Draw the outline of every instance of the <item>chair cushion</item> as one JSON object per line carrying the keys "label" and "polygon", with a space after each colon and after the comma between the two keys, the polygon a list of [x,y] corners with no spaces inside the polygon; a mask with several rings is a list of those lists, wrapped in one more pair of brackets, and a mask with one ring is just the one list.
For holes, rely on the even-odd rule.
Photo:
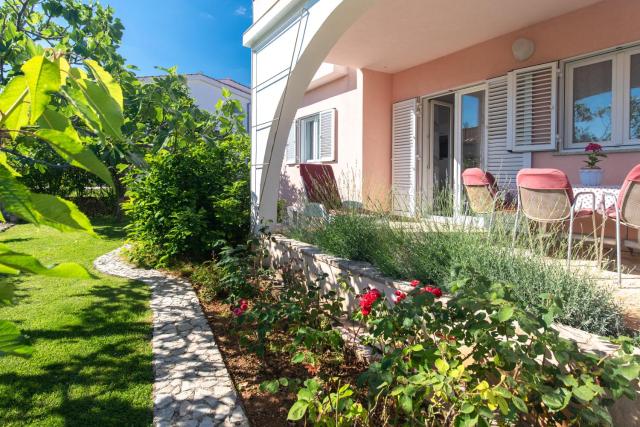
{"label": "chair cushion", "polygon": [[572,205],[574,200],[572,187],[566,174],[558,169],[544,168],[526,168],[520,170],[517,175],[517,186],[533,190],[565,190]]}
{"label": "chair cushion", "polygon": [[[630,186],[632,182],[640,183],[640,163],[630,170],[630,171],[626,176],[616,202],[619,209],[622,209],[622,205],[625,199],[626,193]],[[615,210],[614,213],[615,216]]]}
{"label": "chair cushion", "polygon": [[494,176],[490,173],[483,170],[479,168],[468,168],[463,171],[462,175],[463,185],[468,186],[487,186],[493,198],[497,194],[497,184]]}
{"label": "chair cushion", "polygon": [[300,173],[302,178],[308,201],[312,203],[319,203],[324,205],[326,209],[330,210],[335,209],[340,209],[342,204],[340,195],[335,177],[331,166],[322,164],[300,164]]}

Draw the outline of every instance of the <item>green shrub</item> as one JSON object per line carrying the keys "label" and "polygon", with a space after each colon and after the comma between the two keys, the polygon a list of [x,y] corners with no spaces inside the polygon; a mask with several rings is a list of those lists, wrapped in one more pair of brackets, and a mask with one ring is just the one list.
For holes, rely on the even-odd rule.
{"label": "green shrub", "polygon": [[[384,414],[390,424],[465,426],[478,425],[609,425],[612,421],[607,409],[619,397],[635,398],[634,382],[640,373],[640,356],[634,355],[634,348],[629,338],[620,338],[620,350],[607,357],[581,352],[575,342],[561,338],[551,325],[562,306],[547,295],[545,305],[538,315],[533,315],[518,307],[515,297],[519,291],[512,286],[492,281],[479,274],[452,282],[449,286],[452,296],[445,304],[433,293],[416,288],[391,307],[380,297],[370,300],[372,306],[355,315],[357,319],[366,323],[370,333],[367,341],[383,351],[382,359],[371,364],[360,380],[359,385],[366,400],[365,407],[386,406]],[[300,419],[305,413],[299,406],[313,407],[315,399],[302,392],[289,413],[290,419]],[[350,416],[345,407],[345,414],[330,413],[322,417]],[[324,425],[324,419],[317,422],[310,418],[313,425]]]}
{"label": "green shrub", "polygon": [[[390,304],[377,289],[365,289],[363,294],[348,296],[358,299],[360,310],[350,317],[367,332],[356,335],[358,342],[369,345],[377,354],[356,379],[336,374],[328,361],[351,350],[353,343],[342,339],[334,327],[337,321],[350,315],[342,307],[343,299],[334,292],[320,292],[323,276],[313,283],[291,265],[282,268],[283,283],[268,282],[242,310],[236,312],[242,344],[268,362],[271,352],[292,352],[291,363],[312,367],[294,378],[275,378],[262,382],[261,389],[275,394],[301,385],[288,414],[288,420],[315,426],[420,425],[456,426],[527,425],[537,426],[562,425],[612,425],[608,409],[617,400],[623,397],[634,399],[636,382],[640,373],[640,359],[630,338],[621,337],[614,341],[620,348],[608,356],[581,351],[575,342],[560,337],[553,325],[562,309],[562,302],[548,294],[542,296],[536,315],[521,307],[518,287],[491,280],[466,266],[468,276],[446,283],[451,295],[445,302],[439,289],[418,284],[408,293],[395,291],[395,304]],[[464,270],[458,270],[452,275],[461,276]]]}
{"label": "green shrub", "polygon": [[133,170],[125,179],[129,200],[122,206],[132,222],[127,228],[129,238],[135,242],[131,255],[135,261],[152,266],[165,266],[180,258],[205,259],[210,256],[215,242],[222,239],[232,243],[241,242],[246,236],[249,225],[250,200],[249,195],[249,138],[242,124],[241,104],[226,97],[224,102],[219,103],[217,112],[213,116],[205,115],[206,123],[193,122],[193,116],[185,117],[180,126],[197,128],[197,132],[185,132],[173,135],[157,153],[146,155],[146,168]]}
{"label": "green shrub", "polygon": [[608,290],[598,286],[587,275],[567,272],[563,263],[552,262],[542,255],[523,248],[513,251],[509,233],[497,233],[489,240],[486,234],[470,228],[461,230],[416,223],[406,228],[386,217],[352,214],[342,214],[312,229],[294,228],[287,232],[293,237],[314,244],[333,255],[371,263],[392,278],[408,280],[417,279],[427,283],[433,282],[445,288],[454,269],[464,275],[471,271],[475,271],[492,280],[514,284],[514,297],[519,304],[533,314],[539,313],[544,294],[552,294],[563,302],[563,310],[558,316],[558,322],[602,335],[618,335],[624,331],[622,311]]}
{"label": "green shrub", "polygon": [[193,271],[190,278],[193,284],[199,287],[199,291],[201,296],[205,301],[209,302],[215,299],[223,299],[227,297],[226,291],[222,284],[223,279],[225,274],[224,269],[219,266],[215,261],[207,261],[196,266]]}
{"label": "green shrub", "polygon": [[215,243],[215,259],[198,265],[194,269],[190,277],[192,282],[200,288],[200,294],[205,301],[211,301],[215,299],[226,300],[231,303],[235,303],[241,299],[254,297],[256,290],[251,278],[258,275],[258,260],[257,255],[253,250],[251,241],[247,245],[229,246],[221,241]]}

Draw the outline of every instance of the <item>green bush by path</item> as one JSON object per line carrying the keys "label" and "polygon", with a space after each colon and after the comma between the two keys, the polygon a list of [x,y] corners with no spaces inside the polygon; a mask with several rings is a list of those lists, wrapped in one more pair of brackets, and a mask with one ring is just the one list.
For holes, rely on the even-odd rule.
{"label": "green bush by path", "polygon": [[316,245],[334,255],[355,260],[370,262],[385,274],[393,278],[409,280],[416,279],[443,287],[451,280],[452,271],[457,270],[459,275],[479,274],[491,280],[513,284],[515,297],[522,307],[536,315],[549,294],[559,298],[564,303],[557,320],[564,324],[602,335],[618,335],[624,331],[623,318],[620,307],[616,304],[610,292],[598,286],[587,276],[567,273],[563,263],[551,262],[529,250],[511,248],[510,229],[495,232],[491,239],[487,239],[487,234],[470,228],[454,231],[441,227],[416,223],[410,228],[393,224],[393,218],[382,215],[341,214],[324,223],[291,228],[288,232],[292,237]]}
{"label": "green bush by path", "polygon": [[189,115],[183,118],[180,125],[191,130],[173,135],[158,152],[146,156],[147,167],[132,171],[125,180],[129,199],[123,207],[131,222],[127,229],[129,237],[136,243],[131,252],[133,260],[141,264],[162,267],[180,258],[205,259],[209,257],[216,241],[223,239],[231,243],[239,243],[245,238],[249,228],[250,199],[249,194],[249,160],[250,140],[242,123],[244,119],[239,102],[228,98],[230,94],[226,91],[224,101],[220,101],[215,115],[204,114],[195,118]]}
{"label": "green bush by path", "polygon": [[0,243],[10,243],[12,248],[35,255],[46,264],[74,259],[99,277],[93,280],[69,279],[35,276],[21,278],[16,284],[16,305],[0,308],[0,317],[16,322],[34,348],[33,357],[27,359],[10,356],[0,359],[0,426],[40,425],[55,426],[137,426],[152,425],[152,374],[150,341],[151,331],[151,316],[148,304],[150,294],[147,286],[141,283],[97,274],[91,267],[95,258],[122,245],[124,234],[121,227],[95,220],[96,231],[102,238],[94,238],[84,233],[61,233],[51,228],[20,224],[0,234]]}

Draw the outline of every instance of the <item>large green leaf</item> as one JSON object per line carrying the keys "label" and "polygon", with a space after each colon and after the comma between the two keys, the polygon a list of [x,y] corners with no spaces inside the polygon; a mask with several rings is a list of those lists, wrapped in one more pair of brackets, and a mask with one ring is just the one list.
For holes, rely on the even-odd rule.
{"label": "large green leaf", "polygon": [[81,88],[76,83],[63,88],[62,92],[71,105],[75,106],[75,110],[88,128],[95,132],[99,131],[100,127],[100,120],[96,112],[92,109]]}
{"label": "large green leaf", "polygon": [[508,305],[503,305],[505,306],[501,307],[498,313],[498,319],[500,322],[504,322],[508,320],[512,317],[514,313],[514,309],[512,306]]}
{"label": "large green leaf", "polygon": [[0,152],[0,165],[7,169],[12,176],[17,177],[21,176],[20,173],[15,170],[8,162],[8,158],[6,153],[4,152]]}
{"label": "large green leaf", "polygon": [[629,381],[633,381],[637,380],[640,374],[640,365],[634,363],[626,366],[621,366],[616,369],[616,373],[621,375]]}
{"label": "large green leaf", "polygon": [[103,132],[115,138],[123,139],[121,128],[124,122],[122,111],[114,98],[113,99],[103,86],[91,81],[86,81],[86,88],[85,95],[98,115],[101,123]]}
{"label": "large green leaf", "polygon": [[309,405],[309,402],[296,401],[289,410],[287,418],[289,420],[296,421],[302,419]]}
{"label": "large green leaf", "polygon": [[30,197],[30,193],[26,186],[18,182],[13,174],[7,168],[0,164],[0,201],[3,205],[4,209],[16,215],[29,222],[39,224],[39,217],[32,204]]}
{"label": "large green leaf", "polygon": [[56,130],[66,134],[79,143],[81,143],[80,137],[68,118],[62,114],[48,107],[43,113],[38,121],[39,126],[42,128],[47,128]]}
{"label": "large green leaf", "polygon": [[31,198],[32,204],[35,210],[42,216],[39,220],[40,223],[64,231],[80,230],[89,232],[91,234],[95,235],[91,224],[88,218],[79,210],[75,204],[60,197],[46,194],[32,193]]}
{"label": "large green leaf", "polygon": [[96,61],[92,60],[86,60],[85,63],[91,70],[95,78],[104,88],[117,103],[119,105],[121,112],[123,109],[123,97],[122,90],[120,86],[107,71],[104,70]]}
{"label": "large green leaf", "polygon": [[113,186],[113,182],[110,173],[107,168],[97,157],[94,153],[72,137],[65,133],[54,129],[40,129],[35,134],[49,143],[54,150],[73,165],[80,167],[96,175],[109,185]]}
{"label": "large green leaf", "polygon": [[4,244],[0,244],[0,265],[16,269],[22,272],[27,273],[54,277],[73,278],[92,278],[93,276],[83,267],[75,263],[62,263],[50,268],[45,267],[38,259],[30,255],[14,251]]}
{"label": "large green leaf", "polygon": [[15,355],[25,357],[27,357],[31,355],[33,351],[32,347],[26,344],[24,339],[17,327],[12,323],[5,320],[0,320],[0,356],[9,355]]}
{"label": "large green leaf", "polygon": [[121,128],[124,122],[123,112],[117,100],[113,98],[105,86],[88,79],[85,72],[74,67],[69,74],[73,77],[73,86],[67,90],[67,95],[71,97],[74,104],[81,112],[84,118],[94,125],[97,117],[99,121],[99,129],[106,134],[118,139],[123,139]]}
{"label": "large green leaf", "polygon": [[25,76],[29,90],[30,110],[30,124],[35,124],[38,119],[50,101],[50,95],[60,89],[60,72],[57,65],[42,56],[35,56],[23,64],[21,69]]}
{"label": "large green leaf", "polygon": [[0,110],[2,113],[0,116],[0,126],[9,130],[13,139],[18,132],[16,132],[29,123],[29,103],[25,101],[28,97],[28,91],[27,82],[25,76],[21,75],[11,79],[0,95]]}

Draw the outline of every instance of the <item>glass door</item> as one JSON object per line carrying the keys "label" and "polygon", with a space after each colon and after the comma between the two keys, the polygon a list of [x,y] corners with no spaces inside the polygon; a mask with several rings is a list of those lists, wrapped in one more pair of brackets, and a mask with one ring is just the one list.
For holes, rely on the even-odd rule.
{"label": "glass door", "polygon": [[450,216],[452,212],[451,200],[452,190],[453,144],[453,104],[435,100],[430,101],[431,122],[432,130],[430,134],[430,144],[431,150],[430,157],[431,171],[430,175],[431,181],[431,209],[433,214]]}
{"label": "glass door", "polygon": [[463,189],[461,175],[465,169],[477,167],[482,168],[485,162],[484,156],[485,150],[485,86],[483,85],[462,90],[456,93],[456,140],[454,168],[455,211],[459,216],[463,211]]}

